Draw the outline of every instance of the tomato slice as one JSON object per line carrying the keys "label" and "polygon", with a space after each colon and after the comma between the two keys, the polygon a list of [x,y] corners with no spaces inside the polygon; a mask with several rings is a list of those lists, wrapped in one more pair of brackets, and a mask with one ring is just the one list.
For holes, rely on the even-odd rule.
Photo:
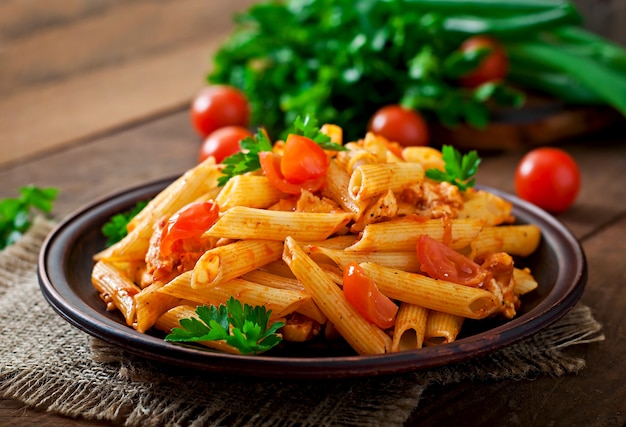
{"label": "tomato slice", "polygon": [[347,300],[359,313],[363,317],[370,322],[375,324],[383,329],[387,329],[393,326],[395,322],[398,306],[388,297],[381,293],[374,282],[357,263],[349,263],[344,270],[343,279],[343,290]]}
{"label": "tomato slice", "polygon": [[294,183],[286,180],[281,171],[281,164],[283,163],[283,159],[281,156],[271,152],[262,152],[258,154],[261,167],[265,175],[273,186],[284,193],[297,195],[301,193],[303,189],[313,192],[317,191],[323,187],[325,183],[325,174],[315,179],[299,183]]}
{"label": "tomato slice", "polygon": [[191,203],[185,206],[170,217],[163,232],[160,245],[160,251],[162,256],[168,256],[171,252],[172,246],[177,240],[193,238],[199,237],[215,223],[219,216],[219,205],[213,201],[201,201]]}
{"label": "tomato slice", "polygon": [[313,180],[325,175],[328,168],[329,160],[325,152],[319,145],[309,138],[301,135],[289,134],[285,142],[284,150],[282,159],[280,166],[281,173],[288,182],[298,184]]}
{"label": "tomato slice", "polygon": [[420,264],[420,269],[432,278],[444,280],[455,283],[474,287],[478,286],[484,281],[487,276],[487,271],[470,259],[440,242],[426,235],[421,235],[418,240],[417,247],[417,254]]}

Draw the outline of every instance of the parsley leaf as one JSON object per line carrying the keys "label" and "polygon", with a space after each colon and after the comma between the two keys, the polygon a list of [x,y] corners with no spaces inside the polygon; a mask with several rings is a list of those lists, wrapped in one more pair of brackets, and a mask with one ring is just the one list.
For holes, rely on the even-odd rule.
{"label": "parsley leaf", "polygon": [[292,129],[288,132],[295,134],[304,136],[312,140],[322,148],[325,150],[338,151],[346,151],[347,149],[342,145],[331,142],[331,138],[327,135],[321,132],[316,119],[308,115],[303,120],[299,115],[295,120]]}
{"label": "parsley leaf", "polygon": [[272,144],[268,137],[263,129],[258,129],[254,137],[250,137],[243,139],[240,143],[242,151],[226,158],[221,162],[226,166],[222,171],[223,175],[219,177],[218,182],[219,187],[225,185],[232,177],[246,173],[255,171],[261,168],[258,155],[261,152],[272,151]]}
{"label": "parsley leaf", "polygon": [[102,226],[101,231],[107,239],[106,246],[110,246],[119,241],[126,236],[128,232],[127,227],[128,223],[147,205],[148,201],[140,201],[135,204],[135,206],[128,211],[117,214],[111,217],[109,221]]}
{"label": "parsley leaf", "polygon": [[199,318],[188,318],[180,320],[181,328],[173,328],[170,334],[165,337],[165,341],[176,342],[195,342],[223,340],[229,345],[237,349],[243,354],[259,354],[272,348],[283,339],[276,331],[284,326],[284,322],[275,322],[268,327],[271,310],[267,311],[262,305],[253,307],[242,303],[231,296],[225,305],[215,306],[200,306],[195,309]]}
{"label": "parsley leaf", "polygon": [[32,208],[44,213],[51,212],[54,200],[58,194],[58,189],[54,188],[40,188],[33,185],[29,185],[20,188],[20,197],[16,198],[7,198],[0,200],[0,251],[8,246],[13,244],[22,237],[25,232],[32,226]]}
{"label": "parsley leaf", "polygon": [[442,156],[445,163],[445,172],[437,169],[428,169],[425,176],[434,180],[452,183],[458,187],[462,192],[475,185],[475,181],[474,177],[476,173],[481,160],[476,151],[473,150],[468,153],[463,155],[453,147],[449,145],[443,145],[442,150]]}

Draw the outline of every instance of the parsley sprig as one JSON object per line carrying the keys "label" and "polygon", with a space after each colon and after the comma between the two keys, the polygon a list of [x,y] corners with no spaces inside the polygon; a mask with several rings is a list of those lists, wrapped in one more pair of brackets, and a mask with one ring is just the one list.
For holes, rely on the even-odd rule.
{"label": "parsley sprig", "polygon": [[262,306],[251,307],[247,304],[242,305],[240,301],[231,296],[225,305],[221,304],[217,307],[213,305],[207,306],[198,306],[195,311],[199,318],[188,318],[180,320],[181,328],[173,328],[170,334],[165,337],[165,341],[176,342],[195,342],[223,340],[229,345],[237,349],[243,354],[258,354],[266,351],[274,347],[282,340],[282,336],[275,332],[284,326],[284,322],[275,322],[270,326],[268,326],[271,311]]}
{"label": "parsley sprig", "polygon": [[[234,176],[256,171],[261,168],[258,154],[262,152],[272,151],[273,146],[264,129],[257,129],[256,135],[246,138],[239,142],[242,151],[228,157],[221,162],[226,166],[222,171],[222,175],[218,179],[218,185],[223,186]],[[347,150],[342,145],[331,142],[330,137],[322,133],[319,128],[315,119],[309,116],[302,118],[299,115],[294,121],[293,125],[289,132],[310,138],[325,150],[342,151]]]}
{"label": "parsley sprig", "polygon": [[481,160],[476,151],[473,150],[463,155],[453,147],[449,145],[442,145],[442,157],[445,163],[445,172],[438,169],[427,169],[426,176],[431,179],[439,181],[448,182],[457,186],[461,191],[465,191],[469,188],[475,186],[475,175]]}
{"label": "parsley sprig", "polygon": [[243,139],[240,143],[242,151],[228,157],[224,159],[222,163],[227,166],[222,171],[223,175],[219,177],[218,182],[219,187],[225,185],[232,177],[249,172],[253,172],[261,168],[258,154],[265,151],[272,151],[272,144],[268,137],[263,129],[258,129],[254,137],[250,137]]}
{"label": "parsley sprig", "polygon": [[34,185],[30,185],[19,188],[20,197],[14,198],[7,198],[0,200],[0,251],[8,246],[13,244],[22,237],[25,232],[31,227],[33,218],[33,209],[44,213],[48,213],[52,211],[54,201],[58,193],[58,188],[40,188]]}
{"label": "parsley sprig", "polygon": [[107,239],[106,245],[110,246],[119,241],[127,235],[127,224],[147,205],[148,201],[139,201],[128,211],[116,214],[111,217],[108,222],[103,225],[101,229],[102,233]]}

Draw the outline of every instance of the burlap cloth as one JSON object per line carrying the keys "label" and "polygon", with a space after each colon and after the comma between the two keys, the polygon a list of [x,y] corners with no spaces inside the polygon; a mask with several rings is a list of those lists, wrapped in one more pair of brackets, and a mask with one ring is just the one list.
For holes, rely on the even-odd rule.
{"label": "burlap cloth", "polygon": [[0,396],[19,400],[30,406],[69,416],[109,421],[130,426],[174,426],[199,425],[232,426],[255,425],[287,426],[350,425],[402,425],[418,405],[425,388],[435,383],[444,385],[462,381],[485,381],[523,379],[544,375],[559,376],[576,373],[585,367],[584,360],[565,354],[562,350],[568,346],[602,340],[601,328],[585,306],[578,305],[557,323],[530,338],[489,355],[445,367],[392,376],[324,381],[288,381],[235,378],[217,375],[184,373],[125,353],[117,348],[96,340],[71,326],[54,313],[39,291],[36,270],[38,249],[53,224],[39,218],[31,231],[17,244],[0,252]]}

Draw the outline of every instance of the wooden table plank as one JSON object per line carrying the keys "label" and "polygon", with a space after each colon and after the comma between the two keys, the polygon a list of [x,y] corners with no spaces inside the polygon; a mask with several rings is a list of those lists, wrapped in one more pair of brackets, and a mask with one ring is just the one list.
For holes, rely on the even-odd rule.
{"label": "wooden table plank", "polygon": [[[0,97],[0,166],[39,153],[78,141],[185,106],[205,82],[205,77],[211,66],[209,58],[232,27],[231,15],[254,2],[250,0],[236,0],[229,2],[207,2],[203,0],[181,2],[140,3],[135,7],[126,7],[90,20],[33,36],[9,45],[5,51],[0,50],[0,63],[9,64],[0,69],[15,67],[14,72],[9,69],[3,77],[8,83],[16,86],[14,73],[26,73],[32,69],[47,69],[49,84],[30,85]],[[59,65],[63,70],[57,71],[54,65],[42,66],[38,62],[48,55],[66,65]],[[197,29],[183,32],[170,29],[191,26]],[[60,73],[64,78],[53,79],[54,73]],[[6,88],[0,83],[0,93],[7,92]],[[158,30],[149,32],[151,24]],[[84,65],[72,65],[83,60]],[[196,27],[205,28],[201,32]]]}

